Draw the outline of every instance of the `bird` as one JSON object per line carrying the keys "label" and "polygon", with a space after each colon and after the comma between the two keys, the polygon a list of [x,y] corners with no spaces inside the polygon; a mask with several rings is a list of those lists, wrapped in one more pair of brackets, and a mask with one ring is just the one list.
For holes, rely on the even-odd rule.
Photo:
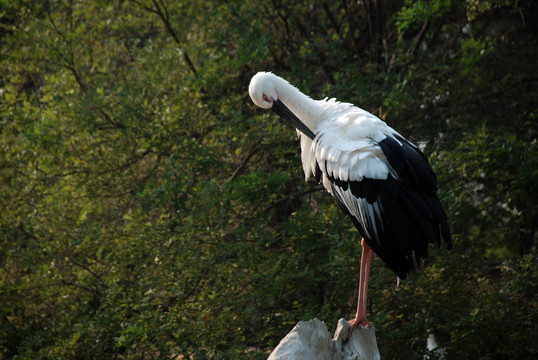
{"label": "bird", "polygon": [[259,72],[252,77],[249,86],[249,95],[254,104],[263,109],[270,109],[295,127],[299,138],[302,164],[306,181],[316,180],[335,198],[338,205],[351,220],[362,237],[361,242],[362,251],[360,267],[357,309],[354,319],[349,321],[350,328],[371,326],[366,317],[367,293],[373,251],[402,281],[410,273],[422,267],[430,242],[440,246],[441,235],[449,248],[453,247],[447,216],[437,196],[436,176],[423,152],[416,146],[376,116],[350,103],[341,102],[333,98],[314,100],[284,79],[270,72]]}

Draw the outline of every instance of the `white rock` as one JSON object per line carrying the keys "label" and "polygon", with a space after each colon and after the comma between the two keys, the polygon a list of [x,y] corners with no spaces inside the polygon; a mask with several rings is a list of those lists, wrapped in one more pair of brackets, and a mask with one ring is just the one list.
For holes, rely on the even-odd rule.
{"label": "white rock", "polygon": [[377,346],[375,335],[375,329],[372,325],[366,328],[356,327],[349,337],[349,325],[345,319],[340,319],[335,332],[334,338],[332,338],[325,324],[317,318],[309,321],[300,321],[286,336],[273,351],[267,360],[380,360],[380,355]]}
{"label": "white rock", "polygon": [[426,350],[427,348],[428,353],[424,355],[423,359],[426,360],[436,359],[441,360],[445,360],[446,356],[446,349],[444,348],[439,348],[434,334],[433,333],[429,333],[427,339]]}

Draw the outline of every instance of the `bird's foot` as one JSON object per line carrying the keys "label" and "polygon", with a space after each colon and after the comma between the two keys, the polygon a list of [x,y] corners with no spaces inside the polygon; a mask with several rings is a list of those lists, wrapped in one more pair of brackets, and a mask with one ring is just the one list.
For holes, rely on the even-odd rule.
{"label": "bird's foot", "polygon": [[362,318],[356,318],[352,320],[348,321],[348,323],[350,327],[350,331],[351,331],[356,327],[366,328],[370,326],[370,324],[365,317],[360,317]]}

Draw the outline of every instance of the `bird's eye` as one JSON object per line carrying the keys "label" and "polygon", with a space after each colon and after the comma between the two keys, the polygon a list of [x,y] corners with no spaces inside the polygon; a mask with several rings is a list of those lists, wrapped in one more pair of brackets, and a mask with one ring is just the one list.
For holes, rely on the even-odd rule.
{"label": "bird's eye", "polygon": [[270,102],[270,101],[266,94],[263,94],[262,96],[264,101],[269,102]]}

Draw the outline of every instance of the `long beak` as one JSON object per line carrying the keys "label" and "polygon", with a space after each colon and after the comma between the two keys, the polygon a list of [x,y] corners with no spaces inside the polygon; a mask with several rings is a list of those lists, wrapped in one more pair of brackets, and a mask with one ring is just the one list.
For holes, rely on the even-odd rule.
{"label": "long beak", "polygon": [[288,121],[298,130],[313,140],[315,138],[315,134],[288,108],[279,100],[273,102],[272,110],[277,114],[284,119]]}

